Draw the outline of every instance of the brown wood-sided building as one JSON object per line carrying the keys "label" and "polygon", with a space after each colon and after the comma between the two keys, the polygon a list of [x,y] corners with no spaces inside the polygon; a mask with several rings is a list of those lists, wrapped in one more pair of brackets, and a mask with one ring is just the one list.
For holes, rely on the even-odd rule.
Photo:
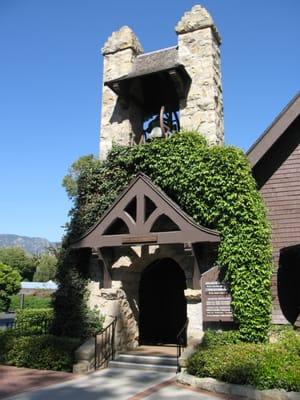
{"label": "brown wood-sided building", "polygon": [[270,126],[258,139],[249,150],[247,154],[259,189],[266,203],[268,215],[272,228],[272,239],[274,270],[272,285],[273,307],[273,323],[282,324],[289,322],[293,324],[300,312],[300,91],[279,115]]}

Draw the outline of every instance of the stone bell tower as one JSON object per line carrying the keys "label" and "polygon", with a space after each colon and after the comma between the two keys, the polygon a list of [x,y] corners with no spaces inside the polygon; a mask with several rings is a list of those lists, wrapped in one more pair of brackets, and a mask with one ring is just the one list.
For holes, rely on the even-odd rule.
{"label": "stone bell tower", "polygon": [[177,46],[148,53],[143,53],[142,47],[134,33],[129,27],[125,26],[110,36],[102,50],[104,58],[100,144],[100,158],[105,159],[114,142],[123,145],[133,145],[145,141],[145,122],[152,118],[161,128],[163,134],[167,123],[169,131],[183,129],[197,131],[207,137],[210,143],[222,144],[224,139],[223,116],[223,107],[219,48],[221,41],[219,34],[211,16],[203,7],[196,5],[190,11],[185,13],[175,28],[178,38]]}
{"label": "stone bell tower", "polygon": [[224,140],[223,109],[220,57],[220,49],[221,39],[217,29],[209,13],[202,6],[196,5],[190,11],[185,13],[175,28],[178,35],[178,54],[180,62],[184,65],[192,80],[191,86],[186,101],[182,102],[180,111],[181,121],[181,126],[189,130],[196,130],[205,135],[211,143],[223,144]]}

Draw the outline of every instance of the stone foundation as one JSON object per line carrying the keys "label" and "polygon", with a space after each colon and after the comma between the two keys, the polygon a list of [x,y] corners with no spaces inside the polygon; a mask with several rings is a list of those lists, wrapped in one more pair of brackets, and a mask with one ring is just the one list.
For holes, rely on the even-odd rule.
{"label": "stone foundation", "polygon": [[242,385],[226,383],[212,378],[200,378],[190,375],[185,372],[181,372],[177,377],[177,381],[182,384],[208,391],[210,392],[224,394],[226,395],[239,396],[246,399],[253,400],[300,400],[300,392],[287,392],[284,390],[273,389],[271,390],[259,390],[252,386],[248,385]]}
{"label": "stone foundation", "polygon": [[185,295],[187,302],[187,317],[189,320],[187,334],[188,340],[188,344],[193,339],[198,339],[202,337],[203,328],[202,327],[202,311],[201,294],[201,290],[185,289]]}

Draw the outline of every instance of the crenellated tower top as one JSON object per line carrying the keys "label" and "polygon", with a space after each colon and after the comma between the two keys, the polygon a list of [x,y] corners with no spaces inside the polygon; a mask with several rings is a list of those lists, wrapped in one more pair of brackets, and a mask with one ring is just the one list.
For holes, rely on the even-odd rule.
{"label": "crenellated tower top", "polygon": [[109,37],[101,51],[104,57],[101,125],[100,142],[100,158],[104,159],[112,146],[113,142],[123,145],[133,145],[158,136],[166,136],[181,128],[197,131],[205,136],[209,142],[216,144],[222,144],[224,140],[222,87],[221,82],[220,51],[221,38],[211,16],[206,9],[199,5],[195,5],[190,11],[186,12],[177,24],[175,30],[178,36],[178,44],[172,47],[148,53],[143,53],[143,49],[136,35],[128,26],[124,26]]}
{"label": "crenellated tower top", "polygon": [[137,55],[143,53],[143,49],[137,37],[130,27],[126,26],[122,26],[118,31],[113,32],[104,45],[102,49],[102,53],[104,56],[109,54],[113,54],[119,51],[123,50],[130,49]]}

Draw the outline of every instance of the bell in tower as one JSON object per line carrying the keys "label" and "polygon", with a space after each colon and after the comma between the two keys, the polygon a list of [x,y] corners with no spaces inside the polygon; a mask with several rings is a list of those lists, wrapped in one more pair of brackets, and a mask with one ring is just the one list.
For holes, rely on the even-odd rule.
{"label": "bell in tower", "polygon": [[135,141],[149,140],[155,137],[165,137],[174,132],[180,130],[179,118],[180,102],[186,100],[191,80],[183,65],[179,63],[177,47],[156,51],[137,56],[133,64],[132,71],[123,77],[104,82],[118,97],[123,107],[129,109],[133,103],[138,111],[139,109],[140,117],[143,123],[143,128],[136,134]]}
{"label": "bell in tower", "polygon": [[194,6],[190,12],[186,12],[175,28],[178,35],[178,45],[173,47],[148,53],[144,53],[139,41],[131,29],[126,26],[111,35],[102,50],[104,57],[104,81],[102,97],[102,110],[100,144],[100,158],[104,160],[114,141],[122,145],[135,145],[159,137],[167,137],[182,128],[201,132],[211,143],[223,143],[223,109],[220,68],[220,56],[219,52],[220,38],[211,17],[205,9],[200,6]]}

